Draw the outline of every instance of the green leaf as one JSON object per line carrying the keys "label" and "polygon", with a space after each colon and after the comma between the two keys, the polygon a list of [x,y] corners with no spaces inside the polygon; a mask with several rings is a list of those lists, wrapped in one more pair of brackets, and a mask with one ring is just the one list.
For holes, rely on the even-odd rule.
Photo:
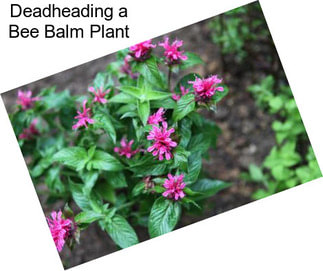
{"label": "green leaf", "polygon": [[132,197],[134,197],[138,196],[144,191],[145,187],[145,183],[141,181],[135,185],[131,193]]}
{"label": "green leaf", "polygon": [[137,244],[139,241],[137,236],[134,230],[124,217],[123,217],[119,215],[115,215],[111,220],[111,221],[106,223],[105,228],[109,235],[112,239],[119,247],[124,248]]}
{"label": "green leaf", "polygon": [[137,108],[139,117],[143,124],[144,125],[146,125],[150,112],[150,106],[149,101],[142,102],[138,101],[137,102]]}
{"label": "green leaf", "polygon": [[88,160],[88,157],[87,152],[84,148],[80,147],[70,147],[62,149],[53,156],[53,161],[57,161],[63,163],[63,164],[79,171],[83,169]]}
{"label": "green leaf", "polygon": [[177,106],[175,108],[173,112],[173,118],[175,122],[180,120],[183,118],[195,109],[195,99],[193,94],[186,94],[186,95],[181,97],[181,99],[177,102]]}
{"label": "green leaf", "polygon": [[90,171],[82,174],[83,180],[85,184],[83,188],[83,190],[88,196],[91,193],[92,189],[96,183],[98,179],[99,175],[99,173],[94,171]]}
{"label": "green leaf", "polygon": [[110,103],[124,103],[128,104],[135,103],[136,101],[136,99],[132,96],[134,95],[129,95],[125,93],[121,93],[119,94],[118,94],[114,96],[110,99],[109,100]]}
{"label": "green leaf", "polygon": [[194,183],[198,178],[202,167],[202,160],[200,152],[195,152],[191,154],[188,159],[188,172],[185,177],[185,183],[190,184]]}
{"label": "green leaf", "polygon": [[144,62],[139,64],[136,68],[137,71],[149,82],[154,86],[156,86],[162,89],[166,89],[166,82],[159,69],[155,58],[153,57],[150,58]]}
{"label": "green leaf", "polygon": [[180,168],[182,170],[187,171],[188,161],[188,157],[190,154],[190,152],[186,151],[183,147],[179,146],[178,145],[175,149],[174,154],[174,164],[177,169],[177,167]]}
{"label": "green leaf", "polygon": [[108,73],[104,72],[98,72],[93,82],[93,85],[95,89],[98,89],[102,87],[105,90],[109,88],[109,87],[113,85],[113,81],[111,77]]}
{"label": "green leaf", "polygon": [[173,94],[164,92],[151,90],[146,90],[145,94],[146,98],[146,100],[163,100],[170,97]]}
{"label": "green leaf", "polygon": [[189,142],[191,138],[192,130],[191,131],[192,122],[190,119],[186,118],[185,118],[181,120],[180,125],[180,132],[181,138],[180,143],[179,145],[185,148],[187,147]]}
{"label": "green leaf", "polygon": [[112,187],[117,189],[119,188],[123,188],[128,186],[127,181],[126,183],[126,178],[123,172],[121,171],[117,172],[107,172],[107,179],[109,183],[110,183]]}
{"label": "green leaf", "polygon": [[148,227],[149,234],[151,238],[156,237],[169,232],[173,230],[178,222],[181,212],[181,207],[179,203],[167,199],[163,197],[159,197],[154,203],[151,210],[149,218]]}
{"label": "green leaf", "polygon": [[79,208],[85,211],[87,210],[91,210],[91,206],[88,198],[83,192],[83,184],[78,184],[71,181],[69,181],[69,187],[72,194],[72,196]]}
{"label": "green leaf", "polygon": [[216,194],[220,191],[231,186],[231,183],[225,182],[220,180],[202,179],[200,180],[199,180],[191,186],[192,190],[202,193],[202,194],[203,195],[194,197],[195,200],[199,200],[207,198],[212,196]]}
{"label": "green leaf", "polygon": [[77,224],[89,224],[101,219],[105,216],[102,214],[91,211],[84,211],[77,214],[74,219]]}
{"label": "green leaf", "polygon": [[179,65],[180,69],[186,69],[192,67],[196,65],[204,64],[203,60],[196,54],[195,54],[191,52],[186,52],[185,54],[188,58],[188,59],[184,61]]}
{"label": "green leaf", "polygon": [[98,113],[99,114],[95,114],[94,119],[95,119],[94,126],[97,130],[97,128],[101,128],[104,129],[111,138],[114,144],[116,143],[116,132],[114,127],[110,119],[108,114]]}
{"label": "green leaf", "polygon": [[104,152],[105,151],[96,150],[93,157],[88,163],[88,167],[90,168],[102,170],[111,171],[119,171],[123,169],[123,165],[113,156],[108,153]]}
{"label": "green leaf", "polygon": [[145,97],[142,89],[139,88],[134,86],[121,86],[119,89],[124,93],[134,97],[141,100],[145,100]]}
{"label": "green leaf", "polygon": [[263,173],[261,168],[253,164],[250,164],[249,166],[249,170],[250,176],[252,181],[257,182],[263,182],[265,179],[265,177]]}

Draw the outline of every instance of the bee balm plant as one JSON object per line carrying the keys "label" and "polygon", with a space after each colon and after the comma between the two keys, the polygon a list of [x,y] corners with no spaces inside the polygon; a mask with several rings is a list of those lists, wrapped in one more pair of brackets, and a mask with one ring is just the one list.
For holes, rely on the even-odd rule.
{"label": "bee balm plant", "polygon": [[[228,92],[219,75],[210,75],[204,78],[195,73],[184,74],[186,69],[204,63],[197,55],[183,50],[184,44],[181,40],[171,41],[168,37],[156,44],[149,40],[130,47],[117,53],[117,61],[109,64],[105,71],[99,72],[91,85],[81,90],[82,95],[71,95],[68,90],[56,92],[55,87],[43,89],[35,98],[31,91],[19,91],[16,111],[10,117],[35,185],[43,184],[47,186],[48,202],[60,201],[67,204],[59,210],[54,210],[47,218],[48,224],[58,250],[61,251],[65,245],[71,246],[91,223],[97,223],[110,237],[119,248],[126,248],[139,242],[135,229],[139,227],[147,227],[150,237],[155,237],[172,231],[181,219],[182,213],[203,210],[203,204],[207,198],[228,187],[230,183],[218,180],[209,179],[206,172],[202,172],[202,160],[207,158],[208,150],[215,147],[220,130],[214,121],[206,119],[202,114],[204,110],[214,110],[219,102]],[[159,56],[154,53],[158,45],[164,52]],[[74,212],[67,206],[73,206]]]}

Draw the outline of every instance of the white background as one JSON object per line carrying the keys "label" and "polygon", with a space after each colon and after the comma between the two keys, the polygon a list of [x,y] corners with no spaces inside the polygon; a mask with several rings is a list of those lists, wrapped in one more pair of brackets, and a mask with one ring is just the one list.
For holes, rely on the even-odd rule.
{"label": "white background", "polygon": [[[177,231],[87,263],[73,269],[78,270],[225,270],[323,270],[322,254],[323,240],[323,188],[322,179],[314,181],[200,222]],[[40,39],[32,40],[8,40],[8,23],[15,23],[27,26],[39,25],[40,20],[26,19],[13,20],[9,18],[9,1],[1,0],[0,14],[1,22],[1,93],[8,90],[126,47],[132,44],[176,29],[223,12],[249,2],[240,0],[180,1],[169,0],[157,1],[91,1],[90,3],[104,3],[118,7],[122,5],[129,8],[129,19],[113,22],[109,24],[129,24],[132,38],[123,40],[48,40]],[[34,189],[3,104],[0,99],[0,211],[1,270],[63,270],[60,260],[50,234]],[[279,54],[319,162],[323,167],[323,150],[320,144],[323,138],[322,119],[323,112],[322,101],[322,66],[323,62],[322,25],[322,11],[319,0],[298,1],[288,0],[283,1],[261,0],[261,4]],[[26,3],[35,6],[37,2],[43,5],[48,1],[34,1],[18,1],[22,5]],[[89,3],[85,1],[68,1],[68,5]],[[55,19],[49,22],[55,24],[65,24],[64,20]],[[54,1],[63,5],[67,1]],[[90,22],[85,20],[84,25]]]}

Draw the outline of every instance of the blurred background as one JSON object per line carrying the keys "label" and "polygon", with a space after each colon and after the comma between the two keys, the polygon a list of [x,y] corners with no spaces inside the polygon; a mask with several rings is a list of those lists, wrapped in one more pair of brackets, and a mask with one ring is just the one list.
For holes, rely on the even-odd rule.
{"label": "blurred background", "polygon": [[[153,43],[158,43],[166,35],[173,39],[183,40],[184,44],[182,48],[186,51],[194,52],[202,58],[205,64],[191,69],[204,77],[214,74],[218,74],[229,88],[229,93],[218,106],[216,112],[210,111],[203,112],[206,118],[215,120],[222,130],[222,134],[219,136],[216,149],[210,149],[209,160],[205,160],[203,166],[211,178],[233,182],[232,186],[210,199],[204,212],[194,216],[185,214],[179,226],[181,227],[245,204],[262,196],[252,196],[259,187],[269,190],[267,180],[262,182],[261,178],[265,179],[262,166],[263,162],[277,142],[277,136],[271,125],[277,119],[283,121],[284,116],[279,115],[282,109],[274,111],[271,104],[269,110],[255,96],[258,90],[264,96],[264,90],[278,94],[282,85],[288,88],[288,83],[283,70],[259,4],[255,2],[250,4],[153,39]],[[16,100],[18,89],[30,89],[36,94],[43,88],[55,85],[59,91],[67,88],[73,93],[86,93],[88,85],[92,82],[97,72],[104,70],[108,64],[116,59],[115,53],[62,72],[2,94],[7,109],[9,113],[13,110]],[[70,267],[107,254],[117,250],[116,246],[98,226],[93,224],[86,230],[87,234],[81,234],[81,245],[76,246],[72,252],[66,247],[61,254],[64,265]],[[43,208],[46,215],[52,210],[53,206],[46,203],[46,196],[38,193]],[[302,146],[298,149],[307,149],[310,143],[305,133],[302,137]],[[141,241],[148,239],[147,233],[139,230],[138,234]],[[58,201],[55,207],[62,208]],[[305,157],[307,151],[303,151],[302,155]],[[250,164],[256,167],[250,169]]]}

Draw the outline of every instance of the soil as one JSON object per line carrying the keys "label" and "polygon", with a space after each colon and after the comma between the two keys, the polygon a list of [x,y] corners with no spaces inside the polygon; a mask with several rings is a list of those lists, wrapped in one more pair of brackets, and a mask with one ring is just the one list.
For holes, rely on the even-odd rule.
{"label": "soil", "polygon": [[[168,34],[172,38],[178,38],[184,40],[184,49],[199,54],[207,65],[192,69],[203,76],[207,76],[211,74],[218,74],[224,78],[224,83],[228,85],[230,93],[218,106],[217,112],[205,112],[205,117],[215,120],[222,130],[222,134],[219,136],[216,150],[210,150],[210,159],[204,162],[203,167],[211,178],[232,182],[233,184],[230,188],[223,191],[208,201],[208,206],[203,214],[198,216],[192,216],[184,215],[179,226],[182,227],[247,203],[252,201],[250,196],[255,187],[240,180],[240,173],[246,170],[251,162],[260,165],[275,142],[274,135],[271,129],[272,118],[258,109],[249,93],[245,91],[246,87],[255,82],[254,77],[258,78],[266,72],[267,63],[261,63],[262,59],[255,59],[256,70],[253,66],[240,66],[221,56],[219,49],[211,40],[211,35],[207,20]],[[114,54],[92,61],[32,83],[22,87],[24,89],[28,88],[38,91],[44,87],[56,85],[58,90],[70,89],[72,93],[84,92],[93,79],[96,73],[104,69],[109,62],[115,60]],[[81,236],[81,243],[71,252],[66,246],[60,254],[65,267],[71,267],[108,254],[117,250],[117,248],[107,235],[96,224],[92,224]],[[15,102],[17,89],[1,95],[8,109]],[[141,241],[148,239],[147,230],[143,228],[136,228],[137,232]],[[53,206],[46,206],[44,197],[39,195],[45,214],[49,213]],[[64,203],[58,202],[54,206],[61,209]],[[225,60],[225,71],[223,60]],[[39,191],[43,187],[38,187]],[[162,38],[158,37],[156,41]]]}

